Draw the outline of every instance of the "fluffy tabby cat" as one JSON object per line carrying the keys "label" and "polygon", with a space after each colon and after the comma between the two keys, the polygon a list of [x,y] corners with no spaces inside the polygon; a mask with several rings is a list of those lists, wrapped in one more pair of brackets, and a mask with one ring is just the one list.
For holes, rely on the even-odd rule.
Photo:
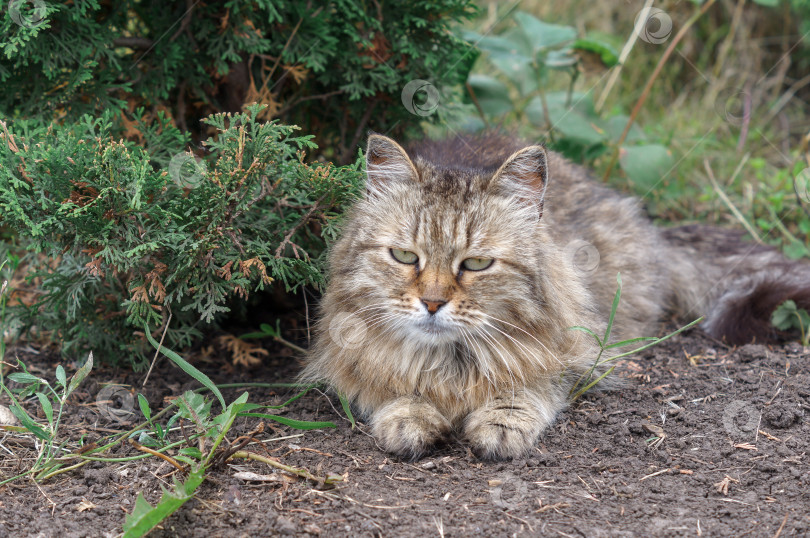
{"label": "fluffy tabby cat", "polygon": [[586,170],[537,145],[528,145],[500,135],[425,142],[406,151],[392,139],[372,134],[367,143],[367,192],[351,211],[341,237],[331,251],[328,289],[323,299],[315,344],[302,377],[326,382],[346,396],[369,422],[374,436],[385,450],[415,459],[455,432],[466,438],[479,458],[500,459],[523,455],[565,406],[571,385],[593,364],[599,350],[592,338],[569,327],[580,326],[603,332],[615,291],[617,273],[621,273],[624,288],[612,335],[622,339],[653,334],[658,320],[668,312],[690,321],[706,314],[705,331],[731,343],[766,339],[771,331],[769,317],[774,308],[789,297],[810,308],[810,266],[785,260],[776,250],[739,241],[740,234],[704,227],[654,228],[633,199],[622,196],[591,179]]}

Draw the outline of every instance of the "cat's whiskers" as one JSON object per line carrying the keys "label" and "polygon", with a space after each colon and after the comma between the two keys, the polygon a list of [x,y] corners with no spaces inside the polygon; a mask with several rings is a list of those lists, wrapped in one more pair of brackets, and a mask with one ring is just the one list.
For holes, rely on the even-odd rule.
{"label": "cat's whiskers", "polygon": [[528,355],[535,359],[537,365],[544,370],[548,370],[542,358],[537,355],[535,351],[530,348],[511,335],[501,330],[491,323],[484,321],[485,326],[493,328],[501,334],[520,348],[524,350]]}
{"label": "cat's whiskers", "polygon": [[510,323],[506,321],[500,319],[485,312],[481,311],[480,314],[487,317],[504,324],[512,327],[522,332],[531,338],[541,346],[549,355],[552,358],[562,366],[566,365],[555,356],[547,346],[533,335],[525,330],[516,325]]}
{"label": "cat's whiskers", "polygon": [[370,331],[382,325],[386,325],[390,320],[400,318],[400,314],[393,312],[389,312],[387,313],[383,313],[377,314],[373,316],[366,321],[366,330]]}
{"label": "cat's whiskers", "polygon": [[[514,397],[515,377],[508,361],[497,347],[499,344],[496,339],[492,338],[492,335],[487,334],[483,327],[479,326],[475,327],[476,333],[480,335],[490,346],[497,354],[500,358],[509,375],[511,384],[513,399]],[[501,347],[508,355],[508,352],[502,345]]]}
{"label": "cat's whiskers", "polygon": [[[489,366],[488,361],[482,360],[483,356],[483,351],[472,334],[462,326],[460,332],[477,367],[476,370],[482,374],[487,381],[488,391],[489,393],[494,383]],[[474,384],[469,383],[463,392],[465,393],[470,391],[474,388]],[[474,346],[479,349],[477,354],[472,346]]]}

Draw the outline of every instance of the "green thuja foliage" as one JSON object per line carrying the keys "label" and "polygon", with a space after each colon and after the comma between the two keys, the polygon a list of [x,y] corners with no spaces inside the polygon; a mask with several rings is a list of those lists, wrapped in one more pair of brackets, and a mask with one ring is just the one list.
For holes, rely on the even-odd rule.
{"label": "green thuja foliage", "polygon": [[469,0],[398,2],[333,1],[329,2],[237,1],[74,0],[70,2],[11,0],[0,11],[0,256],[15,260],[17,287],[11,291],[5,324],[49,337],[73,358],[92,348],[99,359],[142,364],[151,352],[144,331],[158,338],[166,328],[165,345],[178,350],[190,345],[251,293],[277,283],[292,291],[302,285],[323,285],[322,256],[344,210],[363,183],[357,150],[370,129],[398,136],[442,117],[449,105],[423,117],[402,104],[402,89],[413,80],[426,80],[444,95],[466,79],[477,53],[449,29],[476,12]]}
{"label": "green thuja foliage", "polygon": [[474,48],[449,31],[452,25],[476,13],[470,0],[429,0],[410,2],[368,2],[357,0],[310,2],[270,0],[209,2],[156,0],[77,0],[66,2],[12,0],[0,16],[0,109],[7,114],[40,117],[43,113],[72,120],[104,110],[130,111],[139,106],[170,111],[178,126],[193,133],[209,130],[198,120],[212,113],[240,111],[244,103],[258,102],[267,105],[260,119],[278,119],[315,135],[317,143],[327,155],[345,164],[354,160],[356,146],[369,129],[397,134],[417,122],[399,100],[403,86],[413,79],[426,79],[439,89],[464,82],[477,54]]}
{"label": "green thuja foliage", "polygon": [[[162,168],[143,147],[111,138],[110,112],[96,119],[87,116],[72,126],[28,127],[25,121],[4,129],[6,144],[0,147],[3,162],[11,166],[0,171],[0,206],[5,224],[17,228],[19,239],[43,261],[32,274],[43,293],[37,301],[10,309],[29,327],[34,325],[54,331],[68,353],[90,346],[113,359],[133,350],[134,342],[143,345],[142,328],[156,329],[173,316],[166,340],[173,346],[187,345],[201,334],[198,328],[228,311],[227,302],[233,295],[242,296],[280,279],[289,290],[303,284],[322,284],[319,257],[324,238],[334,235],[335,211],[355,196],[362,181],[358,166],[340,167],[303,161],[303,150],[314,146],[310,136],[294,136],[294,127],[256,120],[263,107],[251,106],[245,114],[215,115],[205,120],[217,133],[203,144],[211,155],[199,160],[181,151]],[[166,127],[160,137],[169,145],[183,139],[174,128]]]}

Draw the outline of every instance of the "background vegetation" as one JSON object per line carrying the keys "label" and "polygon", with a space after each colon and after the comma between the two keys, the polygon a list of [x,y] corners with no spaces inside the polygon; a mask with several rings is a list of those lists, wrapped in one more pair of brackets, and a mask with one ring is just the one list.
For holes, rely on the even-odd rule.
{"label": "background vegetation", "polygon": [[448,29],[476,13],[468,0],[373,4],[352,0],[318,4],[262,0],[255,2],[24,2],[13,0],[0,18],[0,122],[0,212],[12,284],[6,320],[12,336],[31,333],[54,341],[72,358],[92,349],[100,360],[144,365],[147,352],[146,330],[172,348],[188,348],[250,294],[274,283],[287,291],[323,284],[322,253],[342,209],[356,194],[362,178],[357,166],[358,147],[369,128],[401,135],[420,131],[420,125],[398,101],[401,88],[411,79],[430,79],[449,88],[464,82],[477,52]]}
{"label": "background vegetation", "polygon": [[801,0],[751,2],[724,0],[647,3],[662,13],[637,26],[644,2],[480,2],[452,0],[398,3],[343,0],[315,5],[303,2],[180,2],[125,1],[12,2],[0,12],[0,220],[9,300],[3,324],[4,338],[37,338],[54,342],[71,358],[93,349],[98,359],[142,366],[152,350],[144,332],[178,350],[198,343],[244,304],[250,294],[268,287],[279,293],[323,286],[322,255],[339,222],[339,215],[361,186],[358,151],[369,129],[405,139],[499,126],[548,144],[590,167],[616,187],[643,197],[653,217],[665,224],[699,221],[746,228],[754,240],[776,244],[792,257],[808,256],[810,175],[807,161],[810,5]]}

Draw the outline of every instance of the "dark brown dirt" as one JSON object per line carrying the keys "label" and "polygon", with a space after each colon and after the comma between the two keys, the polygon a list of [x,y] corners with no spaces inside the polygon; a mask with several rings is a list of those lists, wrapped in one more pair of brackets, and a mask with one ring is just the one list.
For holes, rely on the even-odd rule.
{"label": "dark brown dirt", "polygon": [[[416,463],[400,461],[381,452],[362,426],[352,431],[335,400],[313,391],[282,413],[291,418],[334,421],[338,429],[301,432],[275,425],[260,436],[268,452],[286,464],[302,466],[317,474],[344,474],[345,484],[328,491],[299,479],[261,484],[241,481],[233,475],[238,469],[273,475],[265,464],[240,461],[214,471],[195,497],[154,532],[153,536],[315,535],[330,536],[807,536],[810,532],[810,420],[810,352],[794,344],[770,347],[751,345],[730,350],[697,332],[671,340],[622,366],[623,390],[588,395],[566,412],[526,458],[501,464],[476,461],[462,441],[455,441]],[[123,464],[93,463],[38,486],[25,479],[0,488],[0,536],[110,536],[120,533],[126,512],[131,512],[138,491],[153,503],[172,479],[172,467],[156,458]],[[116,381],[140,386],[139,375],[97,369],[71,402],[65,422],[70,437],[92,439],[123,426],[99,415],[94,401],[102,383]],[[22,471],[31,463],[30,437],[0,433],[0,480]],[[260,371],[227,374],[213,369],[208,372],[217,382],[290,380],[296,368],[290,359],[276,358]],[[155,409],[166,396],[177,396],[187,384],[185,374],[164,364],[152,378],[147,395]],[[26,357],[37,375],[52,376],[56,359],[31,355]],[[251,388],[251,401],[281,401],[292,392]],[[254,429],[259,419],[243,418],[233,428],[234,437]],[[116,454],[133,454],[128,445]]]}

